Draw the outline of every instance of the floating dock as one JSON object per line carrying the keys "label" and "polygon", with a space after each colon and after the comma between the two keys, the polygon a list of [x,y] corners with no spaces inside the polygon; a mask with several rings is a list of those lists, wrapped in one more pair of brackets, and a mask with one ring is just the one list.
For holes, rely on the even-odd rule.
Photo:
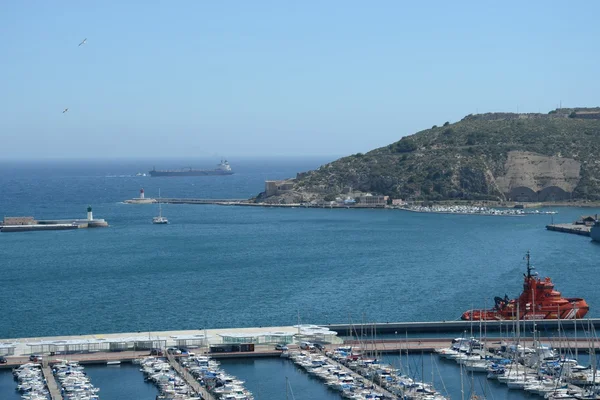
{"label": "floating dock", "polygon": [[197,393],[201,395],[203,400],[216,400],[214,396],[207,391],[189,372],[189,371],[180,364],[175,358],[172,354],[167,354],[167,359],[172,368],[177,372],[182,379]]}
{"label": "floating dock", "polygon": [[42,371],[51,399],[52,400],[62,400],[61,392],[58,386],[54,376],[47,362],[44,362],[44,366],[42,367]]}
{"label": "floating dock", "polygon": [[564,224],[555,224],[547,225],[546,228],[548,230],[561,232],[575,234],[589,237],[590,235],[591,226],[569,223]]}

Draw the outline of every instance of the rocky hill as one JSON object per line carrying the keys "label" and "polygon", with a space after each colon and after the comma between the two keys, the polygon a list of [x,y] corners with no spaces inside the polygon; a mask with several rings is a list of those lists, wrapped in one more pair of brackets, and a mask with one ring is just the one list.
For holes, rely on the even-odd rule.
{"label": "rocky hill", "polygon": [[332,198],[344,193],[367,192],[410,200],[448,200],[452,199],[475,200],[550,201],[570,199],[600,200],[600,108],[558,109],[546,114],[491,113],[467,116],[455,124],[445,123],[403,138],[396,142],[364,154],[358,153],[322,166],[316,170],[300,174],[272,190],[260,194],[256,201],[293,202]]}

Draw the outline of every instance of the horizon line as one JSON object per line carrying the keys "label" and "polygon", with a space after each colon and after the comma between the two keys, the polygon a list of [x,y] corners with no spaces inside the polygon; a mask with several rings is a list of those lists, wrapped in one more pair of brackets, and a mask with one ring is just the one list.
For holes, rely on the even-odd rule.
{"label": "horizon line", "polygon": [[102,161],[134,161],[169,160],[188,160],[192,159],[205,160],[216,160],[220,159],[225,160],[243,160],[272,159],[291,158],[295,159],[310,158],[338,158],[345,157],[348,155],[320,154],[294,155],[277,154],[266,154],[262,155],[240,155],[231,157],[213,156],[159,156],[155,157],[149,156],[135,156],[93,157],[14,157],[16,158],[7,157],[0,160],[0,163],[13,162],[54,162],[59,161],[70,162],[83,161],[87,162]]}

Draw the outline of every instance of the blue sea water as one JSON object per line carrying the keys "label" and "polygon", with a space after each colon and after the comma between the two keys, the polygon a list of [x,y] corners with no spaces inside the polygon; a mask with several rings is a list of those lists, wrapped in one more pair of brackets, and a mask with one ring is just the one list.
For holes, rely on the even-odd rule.
{"label": "blue sea water", "polygon": [[120,365],[113,365],[109,366],[103,365],[85,365],[85,371],[94,387],[99,388],[99,395],[102,400],[120,400],[124,399],[131,400],[154,400],[159,393],[158,388],[151,382],[145,381],[139,365],[128,363],[123,363]]}
{"label": "blue sea water", "polygon": [[[152,161],[21,162],[0,164],[0,215],[31,215],[41,219],[85,217],[87,204],[92,204],[95,217],[108,219],[111,228],[70,231],[14,233],[0,233],[0,338],[31,337],[55,335],[228,327],[293,325],[299,317],[303,323],[329,323],[446,320],[458,319],[465,309],[492,304],[494,295],[519,295],[524,271],[523,254],[529,249],[539,274],[552,277],[563,295],[584,297],[591,306],[589,316],[600,317],[600,298],[596,276],[600,247],[585,237],[545,231],[548,222],[569,222],[584,214],[598,213],[598,209],[556,208],[559,214],[504,217],[422,214],[393,210],[284,209],[206,205],[164,205],[163,212],[172,223],[163,227],[150,224],[158,211],[156,205],[124,205],[122,201],[136,196],[142,186],[149,197],[157,196],[159,187],[164,197],[247,198],[263,190],[265,179],[281,179],[330,161],[323,159],[230,160],[237,174],[225,177],[153,178],[131,176],[152,168]],[[280,399],[286,372],[275,360],[233,362],[232,367],[256,393],[259,383],[254,377],[272,371],[272,380],[260,387],[264,399]],[[192,164],[184,160],[162,160],[158,168],[175,168]],[[0,372],[0,398],[8,398],[14,392]],[[313,383],[314,398],[320,398],[321,384]]]}
{"label": "blue sea water", "polygon": [[20,394],[16,391],[17,383],[14,379],[12,374],[10,370],[4,369],[0,369],[0,399],[5,400],[20,400],[21,398]]}
{"label": "blue sea water", "polygon": [[[155,196],[159,187],[165,197],[249,197],[263,190],[265,179],[282,178],[315,167],[327,160],[248,160],[236,167],[238,173],[230,177],[158,178],[122,176],[145,170],[144,164],[100,163],[31,165],[17,164],[2,167],[0,178],[0,215],[32,215],[38,218],[84,217],[88,203],[93,206],[95,217],[108,219],[111,228],[65,231],[0,234],[0,316],[0,338],[107,332],[189,329],[213,327],[294,325],[299,312],[302,323],[346,323],[352,321],[416,321],[457,319],[465,309],[492,304],[495,295],[517,296],[520,292],[524,268],[523,255],[529,249],[540,274],[551,276],[564,295],[585,297],[591,306],[590,316],[599,316],[600,296],[595,278],[600,247],[585,237],[545,231],[550,215],[503,217],[423,214],[392,210],[285,209],[207,205],[165,205],[162,210],[172,224],[160,227],[149,223],[158,212],[156,205],[130,205],[121,202],[136,195],[142,186],[148,196]],[[561,208],[554,221],[568,221],[599,210]]]}
{"label": "blue sea water", "polygon": [[[244,386],[253,393],[255,399],[285,399],[308,400],[312,399],[329,400],[336,400],[341,398],[339,393],[328,388],[320,381],[295,365],[291,360],[279,358],[259,359],[221,360],[221,366],[227,373],[235,376],[244,381]],[[288,396],[286,398],[286,384]]]}

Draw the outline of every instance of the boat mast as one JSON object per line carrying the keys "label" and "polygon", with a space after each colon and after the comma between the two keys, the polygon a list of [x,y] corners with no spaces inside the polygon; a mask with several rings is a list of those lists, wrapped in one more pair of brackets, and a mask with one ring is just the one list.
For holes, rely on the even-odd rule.
{"label": "boat mast", "polygon": [[530,251],[528,250],[526,254],[527,273],[527,277],[528,279],[531,278],[531,270],[535,268],[530,265]]}
{"label": "boat mast", "polygon": [[592,370],[592,374],[593,390],[595,391],[597,390],[596,375],[597,374],[596,355],[594,343],[596,336],[595,329],[590,320],[588,319],[589,330],[590,334],[590,351]]}
{"label": "boat mast", "polygon": [[561,329],[560,322],[561,318],[560,309],[560,305],[557,305],[557,319],[558,319],[557,323],[557,327],[559,344],[559,360],[561,356],[563,348],[563,341],[561,337]]}
{"label": "boat mast", "polygon": [[162,217],[162,211],[161,202],[160,187],[159,190],[159,202],[158,200],[159,204],[159,217]]}
{"label": "boat mast", "polygon": [[577,320],[575,304],[577,303],[573,302],[572,301],[573,310],[574,330],[575,353],[575,359],[578,360],[578,350],[577,331]]}

